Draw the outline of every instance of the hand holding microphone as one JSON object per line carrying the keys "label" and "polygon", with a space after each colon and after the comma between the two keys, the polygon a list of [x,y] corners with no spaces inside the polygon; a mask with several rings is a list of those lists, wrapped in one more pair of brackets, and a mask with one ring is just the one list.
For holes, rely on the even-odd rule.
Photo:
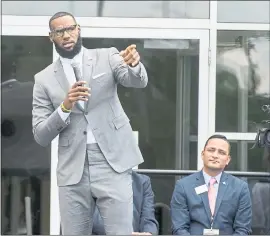
{"label": "hand holding microphone", "polygon": [[86,81],[83,81],[82,78],[79,66],[75,65],[72,65],[74,72],[76,80],[76,81],[73,85],[69,91],[67,96],[64,101],[63,104],[66,109],[71,110],[77,101],[88,101],[88,98],[91,96],[90,91],[91,89],[87,87],[85,87],[86,83]]}

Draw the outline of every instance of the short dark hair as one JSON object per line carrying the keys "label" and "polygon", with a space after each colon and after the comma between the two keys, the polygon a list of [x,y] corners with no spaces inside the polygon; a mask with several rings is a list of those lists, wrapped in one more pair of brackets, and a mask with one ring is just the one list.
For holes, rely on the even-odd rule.
{"label": "short dark hair", "polygon": [[227,142],[229,146],[229,154],[230,152],[231,146],[227,138],[223,135],[217,134],[213,134],[215,135],[210,136],[207,140],[204,146],[204,150],[205,149],[208,143],[211,139],[221,139]]}
{"label": "short dark hair", "polygon": [[50,30],[52,30],[51,26],[51,22],[56,19],[60,17],[67,16],[71,16],[74,20],[76,24],[76,20],[75,18],[71,13],[65,12],[58,12],[56,13],[50,18],[49,22],[49,26]]}

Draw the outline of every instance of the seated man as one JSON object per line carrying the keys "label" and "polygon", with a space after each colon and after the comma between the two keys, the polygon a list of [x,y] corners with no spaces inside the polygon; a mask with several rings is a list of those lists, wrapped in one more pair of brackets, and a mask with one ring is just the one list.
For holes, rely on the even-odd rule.
{"label": "seated man", "polygon": [[189,176],[177,181],[173,194],[171,202],[172,233],[176,235],[186,234],[187,235],[233,235],[246,235],[251,234],[251,228],[252,210],[250,194],[247,183],[242,180],[224,172],[224,168],[230,163],[230,145],[226,137],[221,135],[213,135],[207,141],[201,154],[204,166],[202,170]]}
{"label": "seated man", "polygon": [[[151,186],[150,178],[145,175],[139,174],[133,171],[132,175],[133,183],[132,185],[133,189],[133,227],[134,233],[132,234],[139,235],[149,235],[158,233],[158,223],[155,218],[154,199],[154,195]],[[105,231],[103,222],[97,207],[94,213],[94,218],[93,225],[92,234],[97,235],[105,235]]]}

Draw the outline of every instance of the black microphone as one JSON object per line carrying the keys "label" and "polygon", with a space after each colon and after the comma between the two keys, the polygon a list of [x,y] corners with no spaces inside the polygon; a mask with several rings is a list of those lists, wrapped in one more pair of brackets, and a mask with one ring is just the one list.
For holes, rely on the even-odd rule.
{"label": "black microphone", "polygon": [[[79,81],[82,81],[83,80],[80,68],[80,65],[78,64],[73,63],[71,64],[74,72],[77,83]],[[87,85],[84,84],[79,85],[77,86],[81,86],[83,87]],[[85,98],[84,95],[83,98]]]}

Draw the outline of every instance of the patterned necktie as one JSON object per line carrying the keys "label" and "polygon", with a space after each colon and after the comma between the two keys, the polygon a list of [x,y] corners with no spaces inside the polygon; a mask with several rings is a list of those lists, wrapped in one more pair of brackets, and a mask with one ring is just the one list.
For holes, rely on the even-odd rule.
{"label": "patterned necktie", "polygon": [[213,217],[214,213],[216,200],[216,189],[214,188],[214,184],[217,182],[215,178],[211,178],[210,180],[210,184],[209,188],[208,193],[209,204],[212,215]]}

